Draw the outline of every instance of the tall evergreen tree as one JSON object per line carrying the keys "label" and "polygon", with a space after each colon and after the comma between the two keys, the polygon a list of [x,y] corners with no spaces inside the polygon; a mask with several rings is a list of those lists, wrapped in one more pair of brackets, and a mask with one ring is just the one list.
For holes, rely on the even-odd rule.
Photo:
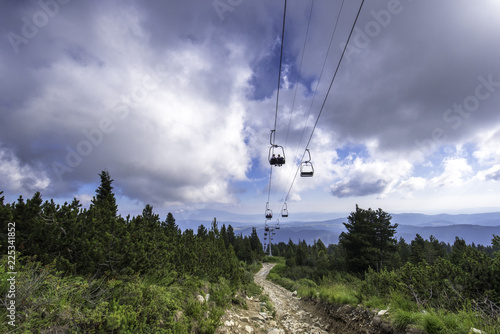
{"label": "tall evergreen tree", "polygon": [[397,241],[394,236],[398,224],[391,224],[391,216],[380,209],[376,211],[371,209],[365,210],[360,208],[356,204],[356,211],[351,213],[348,219],[348,223],[343,223],[348,231],[342,233],[339,238],[339,242],[346,251],[348,265],[351,271],[361,273],[371,267],[377,271],[383,268],[383,263],[396,251]]}
{"label": "tall evergreen tree", "polygon": [[116,217],[117,213],[117,206],[115,196],[113,192],[112,182],[114,181],[110,176],[108,171],[104,169],[99,175],[101,179],[100,185],[96,191],[96,196],[94,196],[91,202],[91,206],[96,207],[102,209],[103,212],[107,212],[111,216]]}
{"label": "tall evergreen tree", "polygon": [[94,272],[98,277],[106,272],[111,273],[115,272],[118,264],[122,262],[124,254],[119,247],[123,235],[125,231],[125,226],[122,220],[117,218],[117,206],[112,184],[113,181],[110,176],[108,171],[104,170],[99,174],[101,182],[91,203],[87,216],[85,230],[84,248],[89,250],[86,263],[79,263],[83,270]]}
{"label": "tall evergreen tree", "polygon": [[235,242],[236,237],[234,231],[233,227],[230,225],[228,225],[227,232],[227,239],[230,245],[234,246],[232,247],[234,248],[236,247]]}
{"label": "tall evergreen tree", "polygon": [[411,241],[410,260],[413,264],[417,264],[425,259],[425,240],[418,234],[417,233],[415,239]]}
{"label": "tall evergreen tree", "polygon": [[250,238],[250,243],[253,256],[252,255],[253,259],[251,260],[262,260],[262,259],[264,255],[263,247],[258,236],[257,231],[255,227],[252,227],[252,232]]}

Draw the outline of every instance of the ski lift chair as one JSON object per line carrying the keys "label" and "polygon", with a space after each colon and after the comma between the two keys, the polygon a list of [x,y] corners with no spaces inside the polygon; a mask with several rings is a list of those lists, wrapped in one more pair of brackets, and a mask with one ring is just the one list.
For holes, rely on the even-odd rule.
{"label": "ski lift chair", "polygon": [[314,168],[310,160],[311,160],[311,156],[308,148],[306,150],[308,153],[309,159],[301,163],[300,170],[300,176],[303,177],[312,177],[314,173]]}
{"label": "ski lift chair", "polygon": [[272,211],[273,210],[269,209],[269,202],[267,202],[266,205],[265,215],[266,219],[272,219],[273,216]]}
{"label": "ski lift chair", "polygon": [[284,206],[281,212],[281,216],[284,217],[288,217],[288,212],[286,203],[284,203]]}
{"label": "ski lift chair", "polygon": [[270,141],[270,145],[271,145],[269,149],[268,159],[271,166],[277,166],[279,167],[285,164],[286,161],[285,156],[284,148],[282,146],[274,144],[273,141],[273,135],[275,130],[271,130]]}

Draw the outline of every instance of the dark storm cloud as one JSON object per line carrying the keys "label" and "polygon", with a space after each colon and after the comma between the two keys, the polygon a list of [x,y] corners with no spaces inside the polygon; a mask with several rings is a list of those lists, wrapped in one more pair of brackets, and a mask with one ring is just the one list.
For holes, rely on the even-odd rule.
{"label": "dark storm cloud", "polygon": [[[500,31],[500,27],[492,22],[498,12],[493,13],[491,8],[464,1],[453,2],[445,1],[437,2],[423,1],[419,2],[401,1],[398,13],[385,18],[386,24],[379,23],[381,12],[388,13],[388,1],[371,2],[364,10],[351,41],[351,51],[342,66],[341,72],[329,101],[328,116],[324,118],[341,137],[359,141],[374,137],[378,140],[381,150],[392,150],[409,153],[414,150],[419,142],[453,143],[467,138],[479,129],[500,121],[496,107],[500,101],[500,69],[498,65],[500,46],[492,41]],[[493,85],[480,89],[483,94],[491,87],[491,94],[476,107],[473,100],[467,99],[476,95],[477,87],[485,81],[493,81]],[[473,111],[462,114],[455,112],[454,105],[468,103]],[[438,135],[433,135],[434,129],[438,129]]]}
{"label": "dark storm cloud", "polygon": [[[172,2],[142,1],[123,3],[119,1],[96,2],[61,1],[2,3],[2,18],[2,33],[15,37],[2,39],[0,74],[11,79],[1,81],[0,112],[1,171],[5,176],[0,187],[17,192],[39,190],[50,196],[72,195],[84,183],[95,182],[98,171],[108,168],[115,179],[121,181],[124,195],[155,203],[179,200],[228,200],[226,178],[243,178],[246,167],[245,149],[241,133],[243,109],[231,100],[243,93],[247,69],[245,63],[245,40],[232,41],[230,34],[242,34],[245,30],[231,28],[237,16],[246,18],[244,9],[227,13],[227,20],[221,22],[211,2],[201,1]],[[218,154],[236,158],[242,165],[234,165],[231,161],[219,162]],[[40,174],[41,181],[22,174]],[[258,40],[255,35],[248,40]]]}
{"label": "dark storm cloud", "polygon": [[[0,187],[16,192],[42,190],[49,196],[73,195],[80,186],[96,180],[98,172],[107,167],[113,178],[121,183],[123,194],[145,202],[229,202],[236,191],[232,182],[246,180],[248,170],[259,170],[260,165],[267,167],[267,147],[274,116],[283,1],[200,1],[100,1],[34,0],[2,2],[0,6],[0,76],[7,79],[0,80]],[[331,183],[336,171],[335,151],[349,146],[370,148],[370,154],[407,156],[415,149],[462,142],[499,124],[500,82],[500,46],[495,42],[500,32],[498,21],[499,6],[492,0],[481,6],[464,0],[428,1],[380,0],[366,2],[348,53],[342,65],[317,130],[321,137],[313,137],[313,157],[327,168],[321,175]],[[290,87],[280,92],[277,140],[291,148],[287,153],[292,161],[300,156],[292,150],[306,142],[315,120],[360,1],[345,2],[331,50],[310,116],[306,119],[341,2],[315,1],[300,76],[300,84],[296,86],[311,1],[289,1],[285,39],[284,75]],[[375,175],[370,179],[359,174],[354,170],[332,187],[332,195],[344,197],[379,193],[386,190],[391,176]],[[484,161],[489,161],[492,148],[481,152]],[[374,162],[376,156],[360,159],[360,164]]]}

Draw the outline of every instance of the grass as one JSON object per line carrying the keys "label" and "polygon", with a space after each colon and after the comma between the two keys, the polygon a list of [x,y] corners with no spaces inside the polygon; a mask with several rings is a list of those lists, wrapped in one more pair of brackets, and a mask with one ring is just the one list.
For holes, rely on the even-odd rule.
{"label": "grass", "polygon": [[261,303],[264,303],[260,310],[262,312],[269,312],[271,313],[273,318],[275,318],[276,314],[276,311],[268,296],[264,294],[263,294],[259,296],[259,301],[260,299]]}
{"label": "grass", "polygon": [[275,256],[269,257],[271,256],[265,256],[263,260],[263,262],[272,263],[285,264],[286,260],[284,257]]}
{"label": "grass", "polygon": [[336,304],[347,304],[355,306],[360,302],[357,296],[357,291],[352,287],[343,283],[333,284],[319,287],[318,291],[320,300],[327,303]]}
{"label": "grass", "polygon": [[358,281],[346,279],[340,276],[322,280],[319,285],[309,279],[302,279],[295,281],[280,275],[285,274],[287,267],[283,264],[277,264],[269,274],[268,279],[292,291],[297,290],[299,296],[306,298],[319,298],[322,302],[339,305],[348,304],[354,306],[361,304],[365,307],[371,309],[389,309],[388,319],[398,330],[405,330],[411,327],[418,328],[429,334],[470,334],[472,328],[480,329],[485,333],[500,334],[500,319],[485,319],[470,309],[457,312],[452,312],[440,309],[430,308],[423,308],[416,304],[410,297],[400,292],[392,292],[388,297],[382,297],[376,294],[369,295],[363,292]]}

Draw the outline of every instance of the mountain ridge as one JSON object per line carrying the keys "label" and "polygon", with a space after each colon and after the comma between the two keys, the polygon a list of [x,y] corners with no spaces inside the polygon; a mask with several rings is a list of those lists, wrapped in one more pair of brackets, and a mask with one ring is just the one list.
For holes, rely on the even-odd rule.
{"label": "mountain ridge", "polygon": [[[464,239],[466,243],[486,246],[490,245],[494,234],[500,235],[500,212],[492,212],[488,213],[460,214],[438,214],[432,215],[416,213],[391,214],[393,223],[398,223],[396,238],[403,237],[408,244],[417,234],[421,235],[424,239],[428,239],[431,235],[443,242],[453,244],[456,237]],[[291,218],[282,218],[280,222],[280,230],[276,231],[273,243],[282,242],[305,240],[308,244],[312,244],[316,240],[321,239],[324,244],[337,244],[339,235],[346,230],[342,222],[347,222],[347,214],[343,217],[338,217],[339,214],[331,213],[338,218],[324,220],[299,220],[287,221]],[[251,235],[252,227],[256,227],[262,243],[264,243],[264,218],[260,215],[241,215],[222,211],[204,210],[199,210],[194,214],[188,217],[197,219],[176,220],[182,230],[192,229],[196,232],[199,225],[210,226],[213,218],[217,219],[220,228],[223,224],[232,226],[236,234]],[[299,217],[321,218],[328,214],[322,213],[301,213]],[[276,225],[276,220],[272,220],[267,222],[272,226]],[[211,215],[219,212],[219,217]],[[202,218],[213,216],[205,219]]]}

